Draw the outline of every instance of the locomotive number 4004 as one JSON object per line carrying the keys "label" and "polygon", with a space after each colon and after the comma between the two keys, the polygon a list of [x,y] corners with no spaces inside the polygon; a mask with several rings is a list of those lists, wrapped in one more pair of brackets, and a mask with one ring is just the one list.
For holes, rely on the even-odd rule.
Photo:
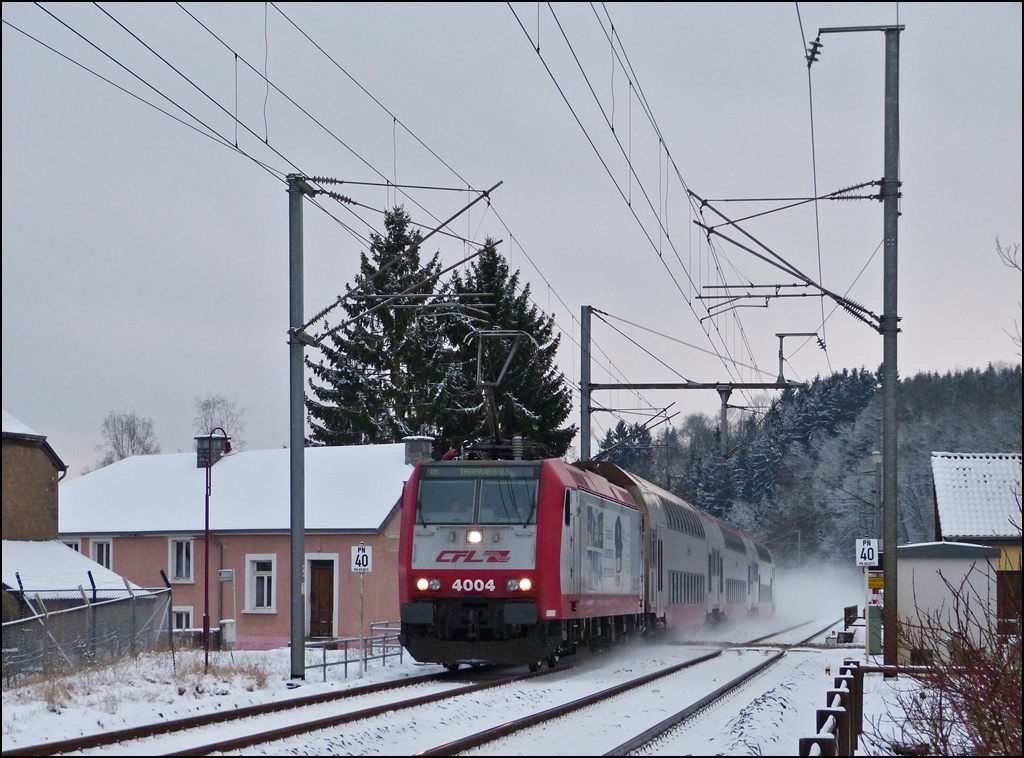
{"label": "locomotive number 4004", "polygon": [[493,579],[484,580],[482,579],[456,579],[452,585],[452,590],[458,592],[472,592],[495,591],[496,587]]}

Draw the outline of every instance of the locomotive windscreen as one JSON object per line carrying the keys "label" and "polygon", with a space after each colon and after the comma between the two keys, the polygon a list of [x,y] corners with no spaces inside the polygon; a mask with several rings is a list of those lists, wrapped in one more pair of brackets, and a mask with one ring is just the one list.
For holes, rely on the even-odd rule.
{"label": "locomotive windscreen", "polygon": [[537,464],[517,465],[497,465],[432,464],[421,468],[416,522],[423,524],[527,524],[536,523],[537,497],[540,468]]}

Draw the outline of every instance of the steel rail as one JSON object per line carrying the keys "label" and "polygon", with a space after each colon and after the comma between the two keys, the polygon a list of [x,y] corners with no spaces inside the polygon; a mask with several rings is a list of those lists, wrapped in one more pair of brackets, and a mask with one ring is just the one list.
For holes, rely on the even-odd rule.
{"label": "steel rail", "polygon": [[[721,698],[780,660],[786,654],[787,650],[781,650],[775,655],[735,678],[687,707],[604,754],[611,756],[625,755],[644,746]],[[794,645],[788,647],[804,644],[818,636],[843,620],[839,619],[810,635]],[[783,630],[767,636],[774,636],[789,630]],[[789,629],[805,625],[799,624]]]}
{"label": "steel rail", "polygon": [[685,646],[709,646],[720,645],[724,648],[729,648],[751,646],[770,638],[812,623],[813,619],[812,620],[801,622],[747,641],[734,643],[717,640],[689,640],[669,643],[671,644]]}
{"label": "steel rail", "polygon": [[[812,621],[805,621],[759,637],[744,643],[746,645],[753,645],[762,642],[771,638],[806,625],[812,623]],[[830,624],[826,629],[830,628],[834,624]],[[817,633],[810,638],[812,638],[818,634]]]}
{"label": "steel rail", "polygon": [[781,651],[718,688],[687,707],[604,754],[613,756],[626,755],[630,752],[650,742],[739,686],[779,660],[785,655],[785,651]]}
{"label": "steel rail", "polygon": [[454,688],[443,692],[395,702],[351,712],[255,733],[183,750],[176,750],[169,755],[194,756],[204,756],[214,753],[224,753],[274,741],[355,721],[363,720],[386,713],[419,706],[521,681],[571,670],[572,664],[542,671]]}
{"label": "steel rail", "polygon": [[47,756],[79,751],[231,721],[304,707],[436,681],[445,681],[453,678],[449,671],[411,678],[355,687],[345,690],[293,698],[285,701],[261,704],[128,728],[81,737],[4,750],[1,756]]}
{"label": "steel rail", "polygon": [[507,723],[433,748],[415,753],[418,756],[451,755],[480,746],[522,730],[576,711],[593,704],[609,699],[629,690],[676,673],[681,670],[722,655],[720,650],[696,658],[614,686],[588,696]]}

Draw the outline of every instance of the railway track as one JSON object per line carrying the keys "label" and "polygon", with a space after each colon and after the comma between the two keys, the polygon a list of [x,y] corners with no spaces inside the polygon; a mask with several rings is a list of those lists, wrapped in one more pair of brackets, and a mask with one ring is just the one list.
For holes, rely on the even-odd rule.
{"label": "railway track", "polygon": [[[570,717],[586,709],[609,701],[628,691],[647,687],[698,664],[721,657],[725,651],[719,650],[681,664],[675,665],[558,706],[416,753],[416,755],[451,755],[477,749],[546,724],[556,719]],[[786,650],[780,650],[745,668],[741,673],[659,722],[604,753],[606,755],[626,755],[647,745],[754,678],[786,656]],[[823,633],[840,621],[835,621],[814,632],[796,644],[806,643]],[[806,625],[799,624],[757,639],[767,639]],[[503,743],[498,748],[497,753],[517,752],[513,746]],[[629,707],[633,712],[643,710],[643,705],[634,701]],[[736,650],[751,645],[756,641],[730,646]]]}
{"label": "railway track", "polygon": [[[554,670],[539,672],[458,686],[459,676],[452,671],[351,688],[341,691],[291,698],[287,700],[234,709],[65,740],[49,742],[3,751],[2,756],[47,756],[87,751],[116,745],[126,747],[145,739],[179,733],[188,733],[207,727],[316,707],[422,685],[456,683],[453,687],[419,697],[389,702],[319,719],[302,721],[280,728],[255,732],[246,736],[213,743],[208,742],[172,752],[177,755],[201,755],[249,746],[331,726],[393,710],[436,701],[467,693],[546,675]],[[559,670],[568,670],[572,666],[564,666]]]}
{"label": "railway track", "polygon": [[[571,665],[540,672],[463,684],[458,675],[447,672],[254,706],[73,739],[4,751],[3,756],[51,755],[107,748],[125,754],[205,755],[244,749],[312,732],[368,720],[383,714],[450,701],[454,704],[478,692],[571,670]],[[484,746],[607,701],[628,691],[652,687],[662,680],[721,656],[728,648],[710,652],[682,663],[671,665],[578,699],[493,726],[457,740],[417,753],[424,755],[452,754]],[[784,650],[767,656],[703,697],[614,749],[607,754],[623,754],[651,741],[746,682],[782,658]],[[386,699],[386,692],[420,686],[433,687],[439,685],[443,689],[407,699]],[[210,734],[210,728],[259,717],[259,724],[232,726],[221,740]],[[339,702],[361,698],[377,698],[374,704],[337,713]],[[730,647],[738,650],[798,628],[801,624]],[[806,637],[805,642],[825,632],[838,621]],[[279,722],[270,728],[262,728],[275,720]],[[180,732],[180,738],[166,737]]]}

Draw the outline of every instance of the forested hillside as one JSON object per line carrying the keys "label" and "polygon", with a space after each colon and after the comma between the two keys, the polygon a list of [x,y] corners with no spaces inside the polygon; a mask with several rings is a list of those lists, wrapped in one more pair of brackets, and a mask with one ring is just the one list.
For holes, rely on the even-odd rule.
{"label": "forested hillside", "polygon": [[[760,418],[746,417],[730,421],[731,450],[723,457],[720,452],[718,421],[699,413],[685,418],[679,426],[661,431],[656,435],[622,424],[606,436],[601,449],[620,443],[606,457],[679,494],[692,503],[762,538],[786,562],[816,557],[851,561],[853,539],[872,535],[876,474],[871,452],[880,449],[881,394],[876,373],[860,369],[817,378],[805,388],[785,391]],[[898,436],[899,542],[932,540],[935,534],[930,455],[934,451],[979,452],[1021,451],[1021,365],[937,374],[921,374],[901,381]]]}

